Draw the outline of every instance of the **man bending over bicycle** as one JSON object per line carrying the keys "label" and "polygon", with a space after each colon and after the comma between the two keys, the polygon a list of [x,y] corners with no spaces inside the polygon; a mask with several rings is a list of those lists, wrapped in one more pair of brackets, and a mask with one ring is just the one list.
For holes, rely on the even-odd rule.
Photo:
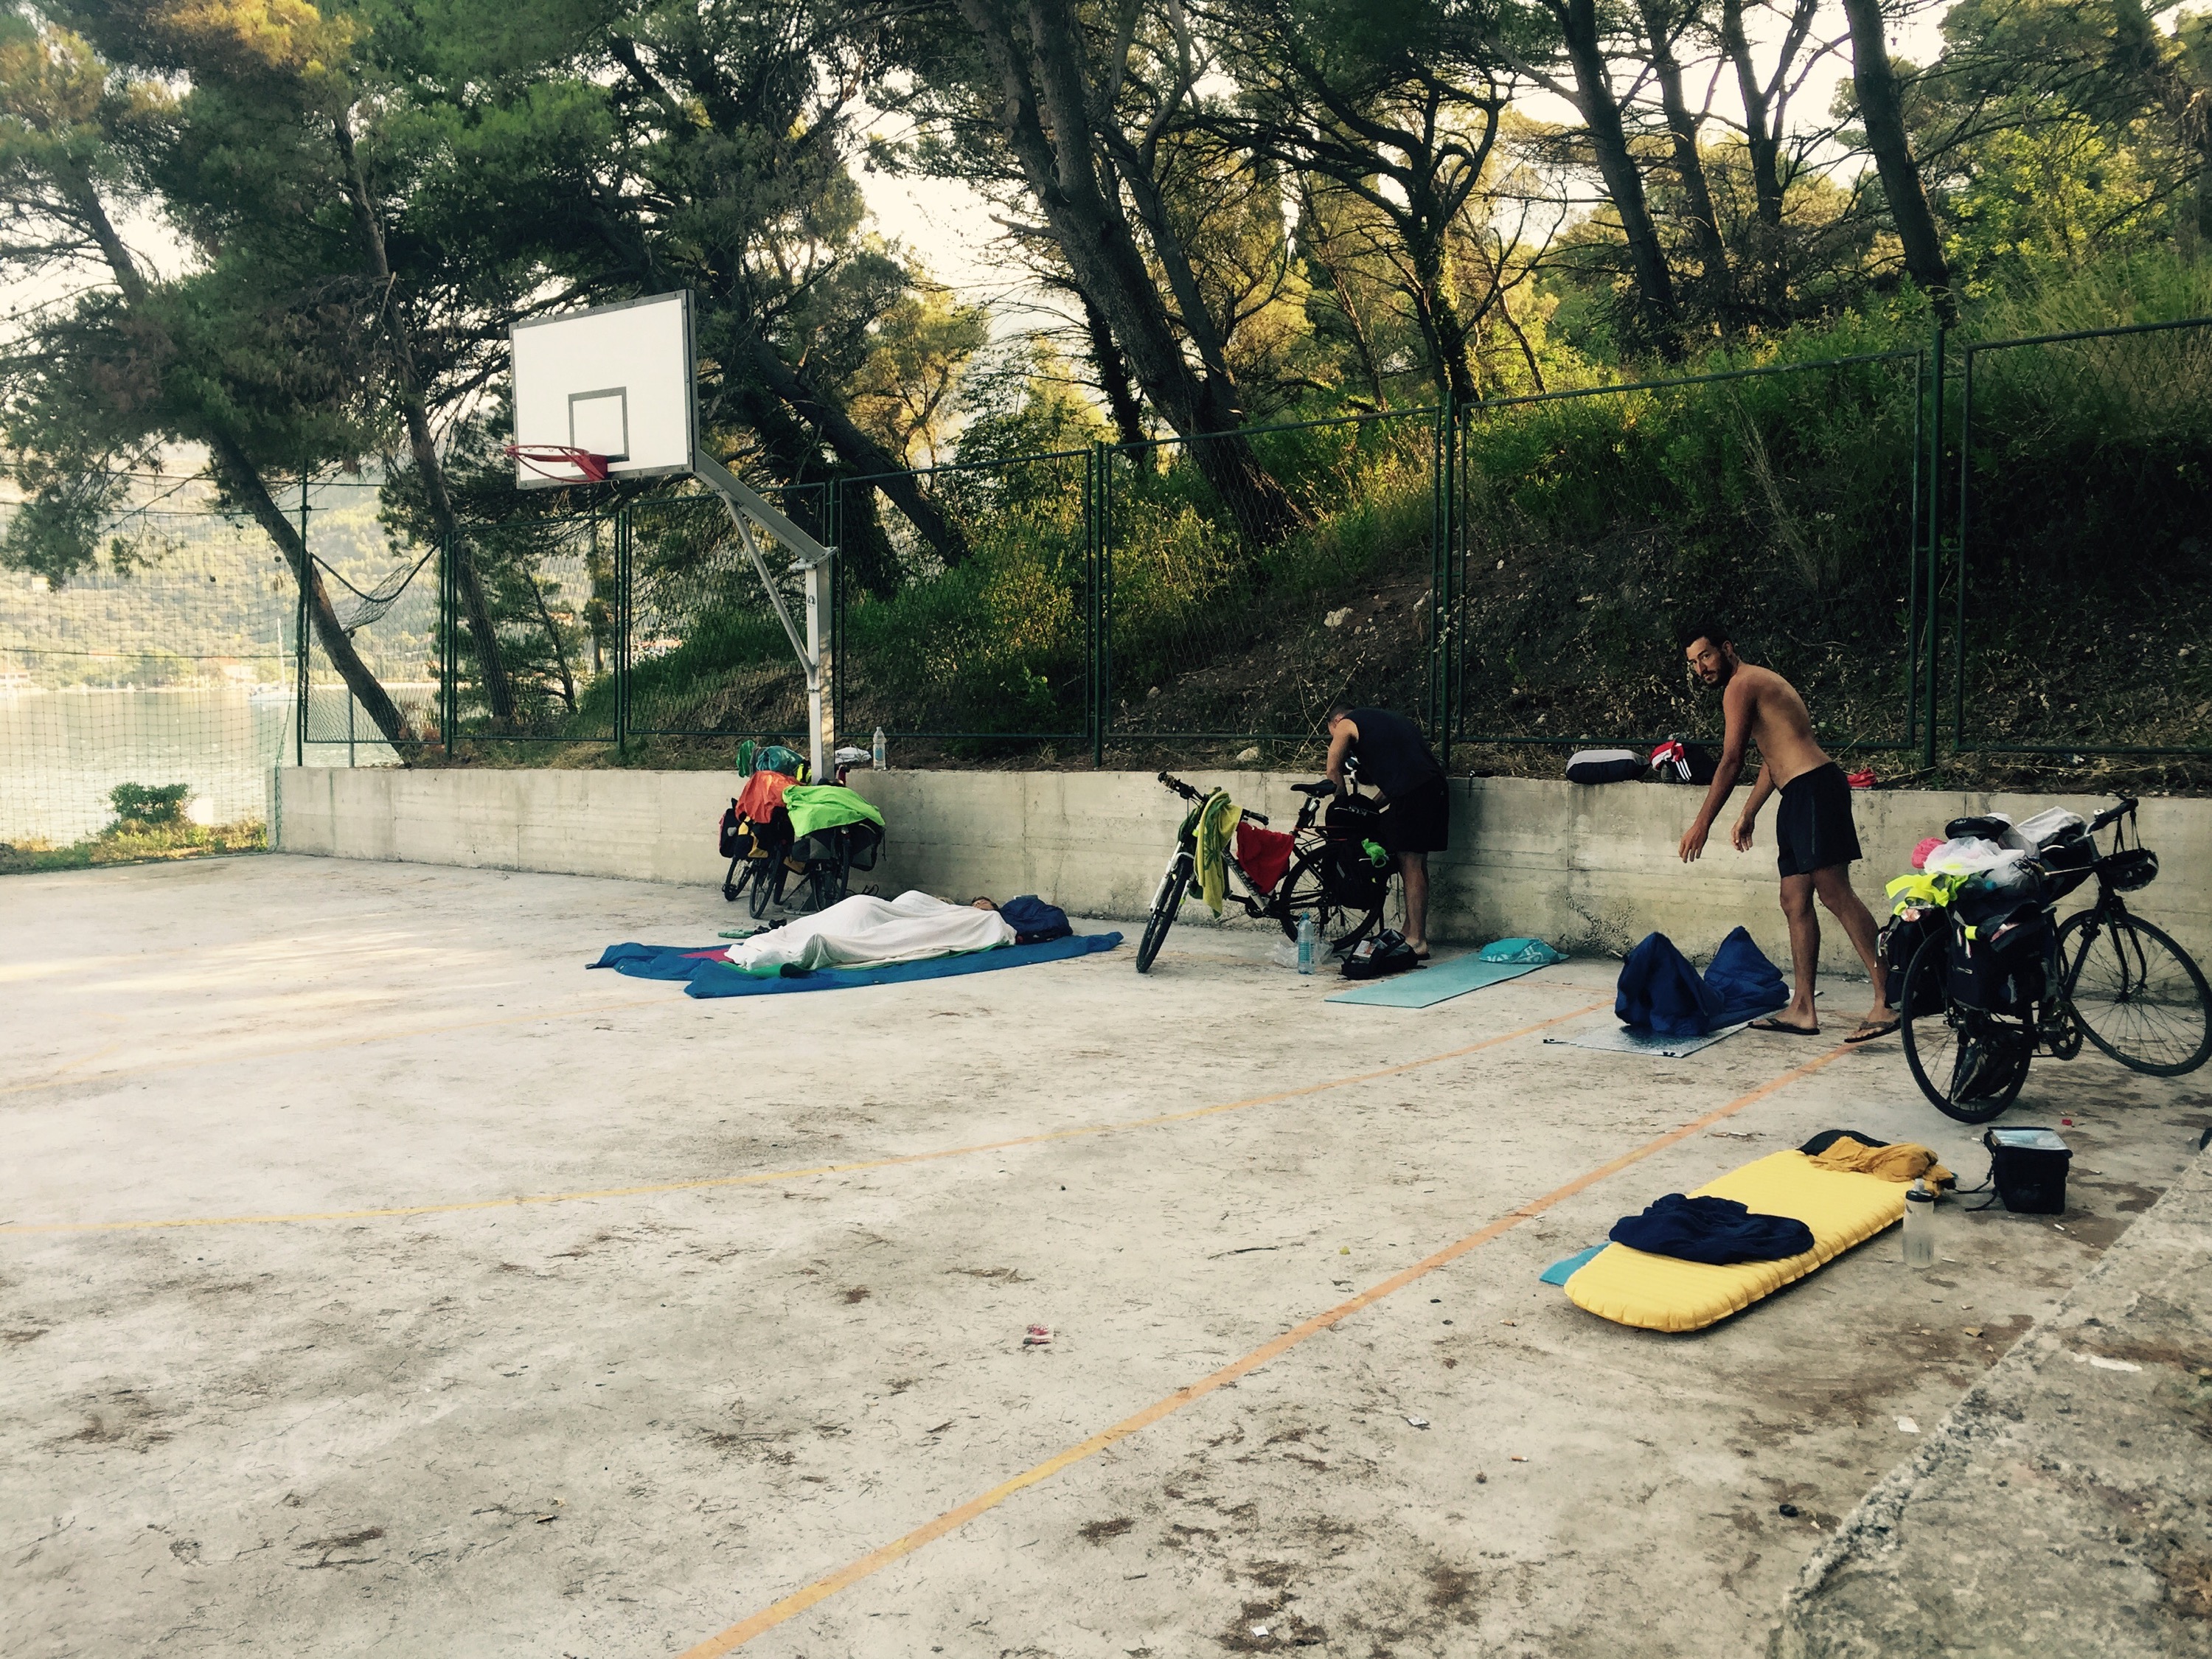
{"label": "man bending over bicycle", "polygon": [[1346,757],[1356,760],[1360,782],[1374,788],[1384,805],[1378,821],[1378,837],[1395,863],[1404,884],[1407,943],[1422,960],[1430,956],[1426,935],[1428,888],[1427,855],[1448,848],[1448,798],[1443,771],[1413,722],[1389,710],[1333,703],[1324,722],[1330,739],[1326,776],[1342,791]]}

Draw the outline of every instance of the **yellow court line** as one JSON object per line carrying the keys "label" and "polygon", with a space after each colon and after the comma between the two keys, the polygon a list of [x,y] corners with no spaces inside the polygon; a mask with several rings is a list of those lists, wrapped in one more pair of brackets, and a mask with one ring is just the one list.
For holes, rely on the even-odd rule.
{"label": "yellow court line", "polygon": [[1345,1086],[1398,1075],[1486,1050],[1595,1012],[1608,1004],[1599,1002],[1457,1048],[1405,1063],[1273,1093],[1133,1120],[1079,1127],[933,1151],[836,1164],[605,1188],[399,1206],[308,1212],[74,1223],[0,1224],[0,1235],[72,1233],[387,1218],[647,1195],[773,1182],[890,1168],[1186,1121],[1310,1096]]}
{"label": "yellow court line", "polygon": [[1620,1171],[1741,1110],[1850,1052],[1841,1045],[1735,1099],[1571,1180],[1322,1313],[1317,1314],[1230,1364],[1013,1477],[684,1651],[679,1659],[717,1659],[994,1509],[1017,1493],[1080,1462],[1219,1389],[1355,1314]]}
{"label": "yellow court line", "polygon": [[64,1074],[106,1052],[106,1048],[63,1067],[37,1081],[0,1087],[0,1097],[76,1084],[94,1084],[153,1073],[319,1053],[413,1037],[540,1022],[635,1008],[673,1006],[665,998],[647,998],[466,1022],[380,1031],[355,1037],[337,1038],[280,1048],[155,1060],[73,1079]]}

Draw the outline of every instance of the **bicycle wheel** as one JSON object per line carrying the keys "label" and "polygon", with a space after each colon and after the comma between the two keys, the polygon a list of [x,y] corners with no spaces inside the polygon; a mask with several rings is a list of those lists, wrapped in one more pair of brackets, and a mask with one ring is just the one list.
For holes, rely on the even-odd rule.
{"label": "bicycle wheel", "polygon": [[[1948,939],[1938,934],[1921,944],[1906,970],[1898,1006],[1906,1015],[1901,1030],[1908,1066],[1920,1090],[1937,1109],[1958,1121],[1979,1124],[1996,1118],[2012,1104],[2024,1084],[2033,1054],[2033,1031],[2023,1023],[1955,1004],[1942,988],[1949,966]],[[1909,1012],[1920,1007],[1934,1010],[1916,1018]]]}
{"label": "bicycle wheel", "polygon": [[1148,972],[1176,917],[1194,873],[1188,855],[1181,854],[1165,874],[1139,947],[1136,965],[1140,975]]}
{"label": "bicycle wheel", "polygon": [[2094,910],[2077,913],[2063,922],[2058,933],[2058,957],[2070,1007],[2087,1040],[2113,1059],[2139,1073],[2164,1077],[2179,1076],[2201,1066],[2212,1052],[2212,999],[2198,965],[2162,929],[2125,915],[2092,927]]}
{"label": "bicycle wheel", "polygon": [[758,861],[760,866],[754,871],[749,902],[750,915],[756,920],[764,919],[771,907],[781,897],[785,884],[786,871],[781,859],[771,854],[768,859]]}
{"label": "bicycle wheel", "polygon": [[735,902],[745,890],[753,874],[752,861],[740,855],[732,859],[720,890],[726,902]]}
{"label": "bicycle wheel", "polygon": [[1299,913],[1313,911],[1325,954],[1338,955],[1348,952],[1381,923],[1388,895],[1388,886],[1370,907],[1346,903],[1330,878],[1327,848],[1311,849],[1296,860],[1269,905],[1287,938],[1296,941]]}

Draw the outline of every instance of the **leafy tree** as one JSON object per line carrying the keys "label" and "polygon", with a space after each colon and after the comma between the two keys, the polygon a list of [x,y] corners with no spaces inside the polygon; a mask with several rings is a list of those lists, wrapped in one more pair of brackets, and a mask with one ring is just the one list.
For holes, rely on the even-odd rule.
{"label": "leafy tree", "polygon": [[[411,740],[402,714],[351,645],[300,535],[274,500],[271,477],[357,460],[374,442],[356,393],[368,374],[354,295],[298,259],[221,260],[172,280],[150,269],[127,246],[118,225],[162,200],[161,170],[194,128],[196,91],[179,96],[162,80],[113,68],[84,33],[15,9],[0,39],[0,193],[8,210],[0,266],[20,276],[82,284],[32,315],[5,366],[4,434],[10,471],[32,498],[0,556],[62,580],[97,557],[94,529],[119,500],[129,472],[181,445],[197,446],[222,505],[247,512],[269,536],[304,591],[318,641],[380,731],[396,745]],[[204,43],[211,64],[307,74],[346,46],[347,31],[300,5],[276,13],[240,3],[152,17],[122,9],[85,16],[128,49],[166,29]]]}
{"label": "leafy tree", "polygon": [[1191,445],[1193,458],[1250,540],[1270,545],[1296,528],[1304,516],[1241,434],[1248,403],[1231,362],[1228,327],[1210,305],[1194,251],[1183,236],[1170,173],[1178,131],[1188,125],[1204,62],[1181,0],[1075,6],[1060,0],[959,0],[920,9],[898,35],[901,75],[879,96],[915,113],[932,131],[924,161],[1021,194],[1031,216],[1022,234],[1050,247],[1108,330],[1151,406]]}

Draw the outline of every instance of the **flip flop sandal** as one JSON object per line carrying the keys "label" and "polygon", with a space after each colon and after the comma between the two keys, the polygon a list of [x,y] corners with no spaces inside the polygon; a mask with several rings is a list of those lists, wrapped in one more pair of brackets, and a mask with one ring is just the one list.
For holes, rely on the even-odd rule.
{"label": "flip flop sandal", "polygon": [[1844,1038],[1844,1043],[1853,1045],[1864,1043],[1897,1032],[1901,1028],[1901,1019],[1893,1018],[1884,1021],[1863,1022],[1853,1032]]}
{"label": "flip flop sandal", "polygon": [[1821,1035],[1818,1029],[1802,1028],[1770,1018],[1749,1022],[1747,1029],[1755,1031],[1778,1034],[1798,1037],[1816,1037]]}

